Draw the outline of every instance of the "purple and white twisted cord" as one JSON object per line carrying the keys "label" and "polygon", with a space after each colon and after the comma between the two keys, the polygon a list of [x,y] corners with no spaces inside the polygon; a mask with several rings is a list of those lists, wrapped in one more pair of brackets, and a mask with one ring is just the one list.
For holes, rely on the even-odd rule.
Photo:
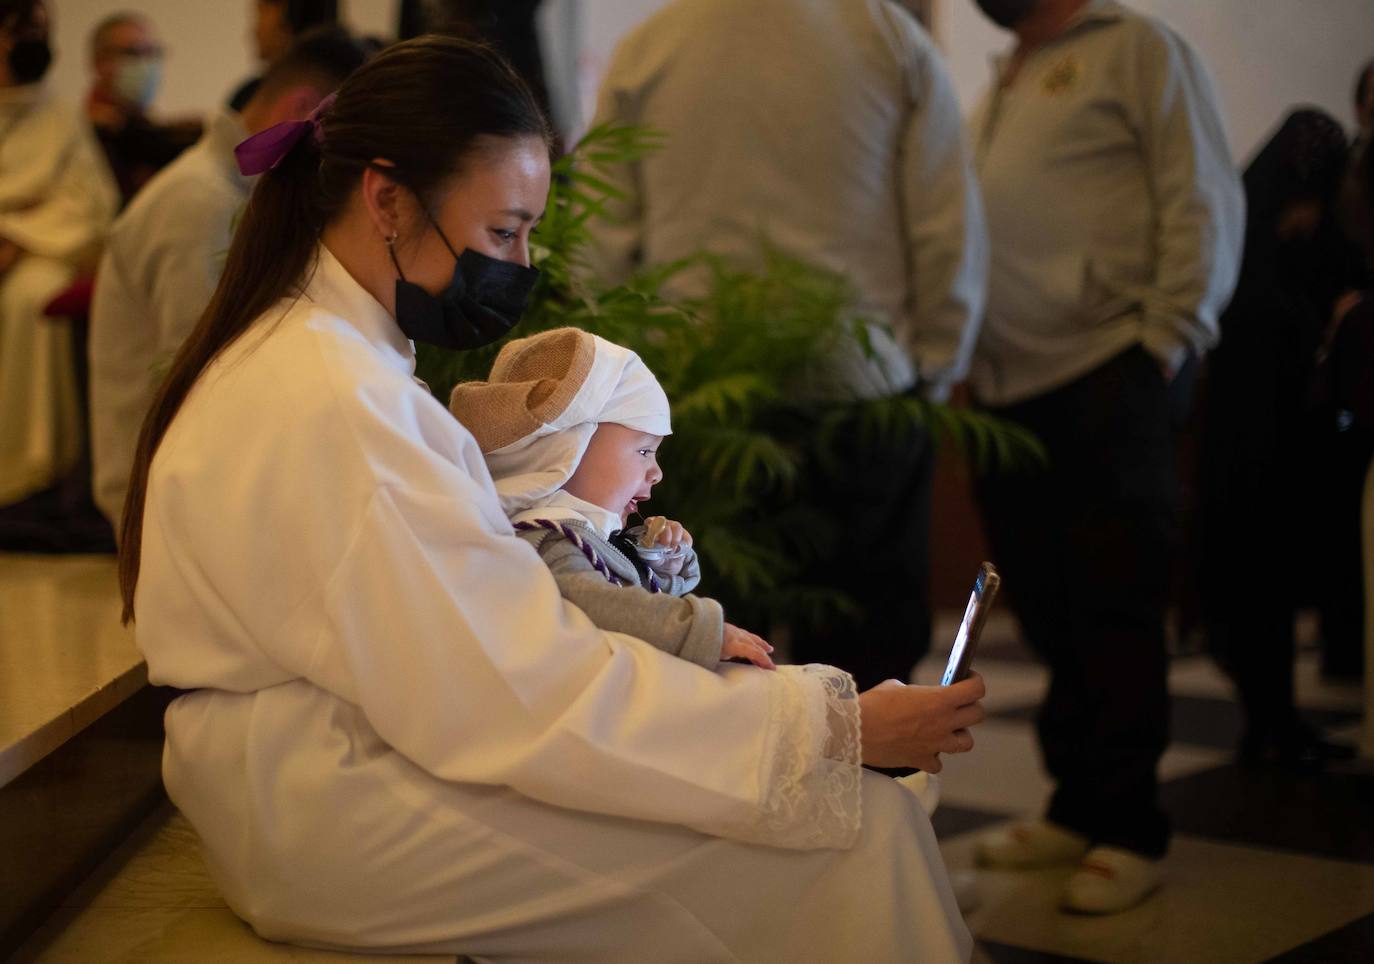
{"label": "purple and white twisted cord", "polygon": [[[542,529],[561,535],[572,543],[587,559],[596,571],[606,577],[608,581],[617,586],[624,585],[624,581],[614,573],[591,545],[573,528],[565,524],[546,519],[538,519],[513,523],[515,529],[523,531],[532,531]],[[661,586],[651,569],[648,574],[649,591],[655,593],[661,592]]]}

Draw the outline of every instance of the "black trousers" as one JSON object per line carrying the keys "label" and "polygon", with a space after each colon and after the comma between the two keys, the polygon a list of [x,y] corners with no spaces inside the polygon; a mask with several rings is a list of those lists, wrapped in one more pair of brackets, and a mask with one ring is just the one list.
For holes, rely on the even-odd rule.
{"label": "black trousers", "polygon": [[1312,567],[1303,548],[1313,501],[1304,494],[1312,468],[1311,424],[1302,414],[1302,398],[1298,391],[1284,392],[1273,363],[1301,364],[1307,356],[1228,352],[1225,344],[1213,354],[1204,400],[1199,473],[1197,587],[1209,650],[1234,683],[1245,713],[1245,740],[1258,747],[1282,743],[1294,736],[1299,722],[1294,703],[1295,621],[1305,569]]}
{"label": "black trousers", "polygon": [[928,433],[916,427],[897,438],[873,442],[854,437],[839,439],[835,459],[809,464],[803,483],[812,504],[831,506],[843,522],[844,534],[836,552],[811,564],[801,576],[801,583],[841,590],[858,605],[857,614],[816,625],[792,626],[793,657],[797,663],[817,662],[837,666],[851,673],[861,691],[892,677],[906,682],[917,663],[928,652],[931,636],[929,539],[934,453]]}
{"label": "black trousers", "polygon": [[1158,806],[1156,765],[1168,742],[1167,660],[1164,629],[1177,497],[1168,387],[1154,358],[1135,346],[1070,384],[993,413],[1021,424],[1041,437],[1050,455],[1048,469],[986,476],[977,486],[996,562],[1004,577],[1003,590],[1031,645],[1051,669],[1050,688],[1037,722],[1044,763],[1057,784],[1046,817],[1101,844],[1113,844],[1155,858],[1167,850],[1169,821]]}

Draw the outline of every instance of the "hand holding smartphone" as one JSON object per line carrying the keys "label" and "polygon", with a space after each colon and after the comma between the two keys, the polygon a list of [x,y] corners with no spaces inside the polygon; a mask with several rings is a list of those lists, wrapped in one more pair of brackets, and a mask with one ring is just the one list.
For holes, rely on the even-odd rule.
{"label": "hand holding smartphone", "polygon": [[961,623],[940,685],[945,686],[968,678],[979,639],[992,604],[1000,586],[1000,576],[992,563],[984,562],[976,579],[973,591]]}

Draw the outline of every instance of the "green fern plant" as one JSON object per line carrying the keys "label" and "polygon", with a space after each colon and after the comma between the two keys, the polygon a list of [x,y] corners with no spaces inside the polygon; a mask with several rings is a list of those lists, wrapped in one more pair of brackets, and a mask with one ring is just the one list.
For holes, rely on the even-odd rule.
{"label": "green fern plant", "polygon": [[[601,217],[620,192],[587,168],[629,161],[661,146],[664,138],[643,128],[607,125],[591,130],[573,153],[557,161],[545,217],[533,239],[531,255],[541,274],[516,337],[564,325],[582,328],[635,350],[659,379],[672,403],[674,434],[659,450],[665,479],[655,491],[654,508],[682,521],[693,532],[703,568],[703,591],[722,599],[735,617],[758,626],[819,620],[851,609],[852,601],[830,588],[798,584],[804,562],[837,550],[844,536],[834,507],[807,504],[797,480],[804,467],[828,457],[836,438],[853,435],[876,444],[901,442],[917,425],[966,454],[975,465],[1035,463],[1044,451],[1030,434],[978,412],[952,408],[911,397],[840,401],[807,400],[807,389],[846,339],[867,347],[868,324],[851,316],[852,292],[845,279],[763,245],[759,270],[746,271],[706,254],[641,271],[623,285],[605,287],[589,280],[581,262],[593,218]],[[458,381],[485,378],[502,343],[463,354],[419,345],[418,373],[443,402]],[[668,281],[685,270],[707,273],[706,295],[692,300],[671,300],[662,293]]]}

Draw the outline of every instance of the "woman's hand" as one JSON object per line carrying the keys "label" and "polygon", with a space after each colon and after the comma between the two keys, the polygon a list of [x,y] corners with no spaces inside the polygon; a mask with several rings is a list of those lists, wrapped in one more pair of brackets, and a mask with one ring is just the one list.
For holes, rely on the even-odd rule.
{"label": "woman's hand", "polygon": [[659,516],[654,516],[645,520],[644,536],[651,540],[648,545],[666,547],[674,552],[652,567],[661,575],[674,576],[681,572],[686,559],[685,549],[692,547],[693,541],[690,532],[678,522]]}
{"label": "woman's hand", "polygon": [[962,753],[973,749],[973,738],[967,729],[985,719],[986,714],[979,701],[985,696],[985,686],[980,675],[974,673],[966,680],[943,687],[909,686],[895,680],[888,680],[859,695],[863,763],[881,767],[915,767],[934,774],[942,770],[939,753]]}
{"label": "woman's hand", "polygon": [[767,641],[753,633],[747,631],[727,622],[724,626],[724,637],[721,654],[721,659],[745,659],[762,669],[776,669],[775,665],[769,655],[774,649]]}

